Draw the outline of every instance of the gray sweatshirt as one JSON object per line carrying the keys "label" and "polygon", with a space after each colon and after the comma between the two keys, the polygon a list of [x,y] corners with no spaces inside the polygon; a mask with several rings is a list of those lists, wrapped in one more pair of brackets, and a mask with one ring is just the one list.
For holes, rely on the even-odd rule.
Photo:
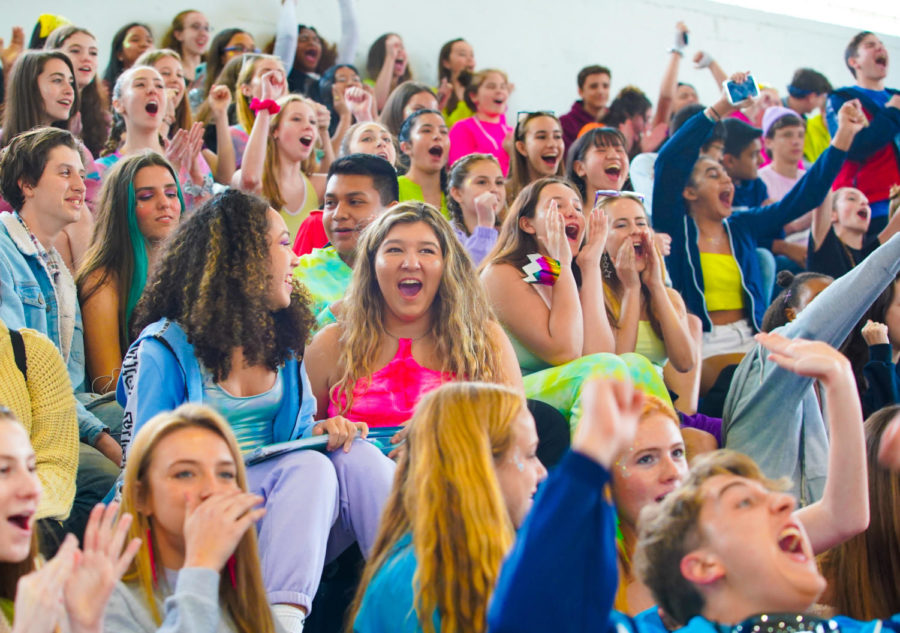
{"label": "gray sweatshirt", "polygon": [[[220,607],[218,594],[220,574],[209,568],[184,568],[177,573],[177,578],[174,582],[175,591],[158,604],[161,608],[163,623],[157,628],[147,607],[144,594],[137,583],[118,583],[108,603],[104,623],[104,632],[109,633],[234,633],[236,629],[229,616]],[[276,631],[283,632],[276,620]]]}
{"label": "gray sweatshirt", "polygon": [[[745,453],[755,460],[767,477],[790,477],[793,482],[792,492],[804,506],[819,500],[823,494],[828,464],[828,435],[812,379],[797,375],[767,360],[768,352],[758,343],[744,358],[736,370],[725,402],[723,424],[723,438],[726,447]],[[775,330],[786,337],[823,341],[835,347],[839,346],[869,307],[900,271],[900,233],[871,254],[862,262],[823,291],[790,323]]]}

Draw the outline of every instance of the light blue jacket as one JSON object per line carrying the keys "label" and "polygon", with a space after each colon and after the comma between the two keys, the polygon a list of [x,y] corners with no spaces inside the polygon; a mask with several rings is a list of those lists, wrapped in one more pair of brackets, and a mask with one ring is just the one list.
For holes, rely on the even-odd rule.
{"label": "light blue jacket", "polygon": [[[172,410],[185,403],[203,404],[204,394],[201,367],[183,329],[174,321],[163,319],[146,327],[132,344],[125,357],[116,392],[117,401],[125,408],[121,440],[123,447],[127,448],[132,438],[146,422],[158,413]],[[313,429],[313,421],[316,410],[316,400],[311,390],[305,367],[292,357],[281,370],[284,381],[284,398],[274,420],[273,441],[277,443],[310,436]]]}
{"label": "light blue jacket", "polygon": [[[2,213],[0,217],[0,318],[11,330],[27,327],[38,331],[50,338],[65,360],[70,380],[76,394],[86,392],[85,363],[82,319],[74,280],[55,248],[51,253],[61,270],[57,285],[53,285],[51,277],[27,231],[13,213]],[[83,442],[93,445],[105,426],[78,401],[77,408],[80,437]]]}

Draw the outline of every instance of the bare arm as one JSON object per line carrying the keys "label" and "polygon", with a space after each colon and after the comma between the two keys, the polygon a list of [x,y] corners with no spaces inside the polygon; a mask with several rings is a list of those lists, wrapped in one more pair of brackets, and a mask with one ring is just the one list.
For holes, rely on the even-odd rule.
{"label": "bare arm", "polygon": [[[88,299],[82,300],[81,304],[84,332],[85,359],[87,372],[92,381],[91,390],[97,393],[107,393],[115,389],[121,368],[122,360],[122,352],[119,346],[119,305],[117,281],[111,275]],[[101,276],[101,271],[95,271],[86,282],[87,287],[92,287]]]}
{"label": "bare arm", "polygon": [[502,376],[500,382],[516,390],[524,395],[524,387],[522,381],[521,369],[518,364],[514,349],[506,333],[498,322],[494,321],[490,321],[487,326],[490,331],[490,337],[498,342],[500,348]]}
{"label": "bare arm", "polygon": [[[251,193],[259,193],[262,188],[262,178],[268,138],[270,131],[272,114],[266,109],[261,109],[256,112],[256,117],[244,151],[241,168],[235,172],[232,178],[232,186]],[[284,92],[286,88],[286,81],[284,75],[279,71],[270,71],[261,76],[262,92],[262,101],[278,99]]]}
{"label": "bare arm", "polygon": [[828,231],[832,224],[832,206],[833,202],[831,193],[829,193],[824,202],[812,212],[811,233],[815,250],[820,248],[827,235]]}
{"label": "bare arm", "polygon": [[323,420],[327,418],[330,389],[333,385],[335,378],[333,374],[336,369],[336,360],[339,356],[340,351],[339,342],[340,330],[338,325],[331,324],[318,332],[306,348],[304,355],[304,360],[312,392],[316,399],[317,405],[316,420]]}
{"label": "bare arm", "polygon": [[664,287],[655,291],[651,286],[651,307],[660,325],[668,358],[675,369],[681,372],[690,371],[694,366],[695,346],[688,326],[686,309],[682,298],[675,290]]}
{"label": "bare arm", "polygon": [[389,37],[385,43],[385,58],[382,66],[376,78],[374,89],[377,109],[380,112],[383,108],[392,90],[393,74],[394,65],[398,55],[401,44],[395,37]]}
{"label": "bare arm", "polygon": [[216,127],[217,155],[210,152],[215,159],[214,163],[207,159],[213,169],[216,181],[222,184],[230,184],[236,168],[236,156],[230,133],[227,109],[231,101],[231,94],[227,86],[215,85],[210,90],[209,99],[214,122]]}
{"label": "bare arm", "polygon": [[615,337],[606,311],[601,267],[600,263],[608,232],[608,219],[602,211],[594,208],[588,218],[588,232],[586,240],[577,257],[577,261],[583,279],[579,293],[583,319],[583,342],[582,355],[604,352],[613,352],[615,348]]}

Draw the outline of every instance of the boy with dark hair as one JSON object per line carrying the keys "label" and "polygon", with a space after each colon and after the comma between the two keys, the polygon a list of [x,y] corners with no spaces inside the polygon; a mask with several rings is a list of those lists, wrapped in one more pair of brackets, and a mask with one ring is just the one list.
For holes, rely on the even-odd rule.
{"label": "boy with dark hair", "polygon": [[761,139],[762,131],[736,118],[726,118],[722,122],[725,128],[725,139],[721,163],[733,182],[735,189],[732,203],[735,208],[746,207],[750,208],[762,206],[769,197],[765,185],[758,176],[762,147]]}
{"label": "boy with dark hair", "polygon": [[[787,87],[788,95],[782,99],[782,103],[785,107],[791,109],[803,118],[806,124],[806,132],[804,143],[803,159],[809,164],[813,163],[826,148],[830,142],[831,136],[825,123],[823,115],[827,98],[833,89],[827,78],[819,72],[809,68],[800,68],[795,73],[790,83]],[[816,109],[821,110],[817,115],[811,115]]]}
{"label": "boy with dark hair", "polygon": [[826,117],[829,129],[833,134],[837,126],[837,113],[843,103],[851,99],[859,99],[869,123],[855,138],[846,161],[832,188],[856,187],[869,199],[872,212],[868,235],[877,235],[887,224],[891,186],[900,183],[900,162],[897,145],[900,132],[900,94],[895,90],[884,87],[889,61],[887,49],[876,35],[868,31],[863,31],[854,36],[846,48],[844,56],[846,65],[855,78],[855,85],[836,89],[827,100]]}
{"label": "boy with dark hair", "polygon": [[363,229],[386,209],[397,203],[399,195],[396,171],[388,161],[380,157],[367,154],[351,154],[333,162],[329,169],[323,205],[323,224],[329,243],[325,247],[313,249],[311,253],[301,256],[293,276],[307,287],[312,299],[312,309],[320,326],[335,321],[329,305],[342,298],[351,278],[357,242]]}
{"label": "boy with dark hair", "polygon": [[79,491],[67,527],[79,534],[86,524],[89,511],[110,489],[117,475],[122,456],[121,448],[109,431],[121,425],[122,411],[114,402],[98,398],[89,392],[84,363],[83,328],[75,283],[53,243],[65,227],[79,219],[81,213],[89,212],[85,206],[84,169],[77,142],[70,132],[54,128],[41,128],[18,135],[9,143],[0,159],[0,193],[15,211],[0,215],[0,318],[10,329],[31,328],[47,336],[55,345],[64,359],[77,402],[76,407],[81,443],[76,487]]}
{"label": "boy with dark hair", "polygon": [[566,151],[576,139],[580,130],[588,123],[598,122],[606,115],[610,92],[611,72],[609,68],[599,65],[592,65],[582,68],[579,72],[577,78],[579,99],[574,102],[569,112],[560,117]]}

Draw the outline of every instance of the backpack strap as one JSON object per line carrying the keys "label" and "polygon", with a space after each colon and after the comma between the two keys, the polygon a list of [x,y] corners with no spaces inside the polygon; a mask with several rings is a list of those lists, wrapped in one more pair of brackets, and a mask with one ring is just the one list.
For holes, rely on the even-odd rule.
{"label": "backpack strap", "polygon": [[16,365],[23,376],[27,381],[27,360],[23,336],[17,329],[8,329],[9,333],[14,355]]}

